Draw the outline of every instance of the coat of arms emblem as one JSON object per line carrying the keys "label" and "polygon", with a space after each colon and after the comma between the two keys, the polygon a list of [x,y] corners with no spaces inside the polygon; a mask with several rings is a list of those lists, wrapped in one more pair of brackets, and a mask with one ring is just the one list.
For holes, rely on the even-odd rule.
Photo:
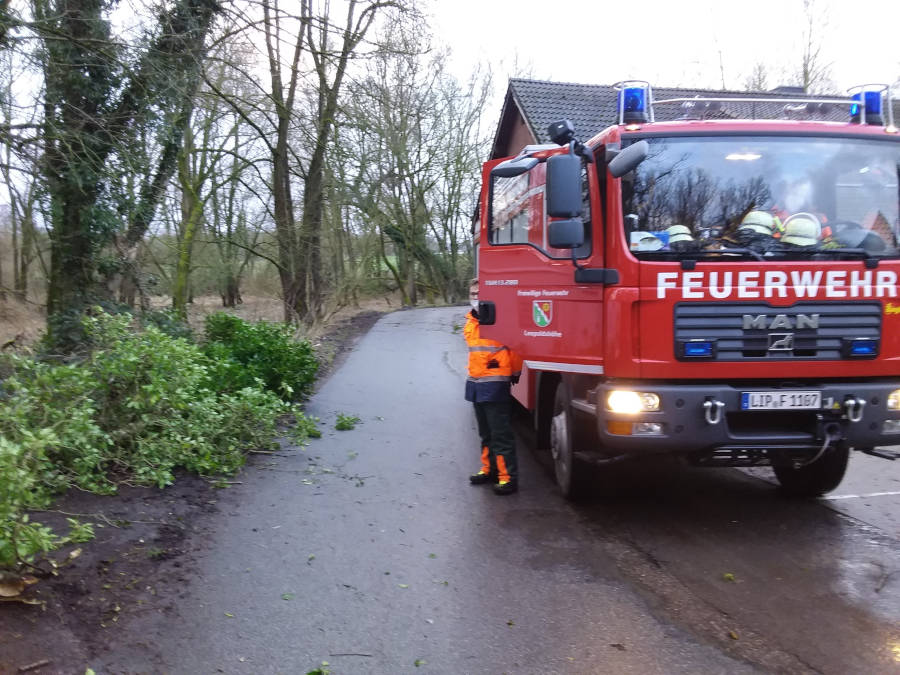
{"label": "coat of arms emblem", "polygon": [[553,305],[552,301],[540,300],[535,300],[533,303],[533,321],[535,325],[542,328],[548,326],[552,320],[552,313]]}

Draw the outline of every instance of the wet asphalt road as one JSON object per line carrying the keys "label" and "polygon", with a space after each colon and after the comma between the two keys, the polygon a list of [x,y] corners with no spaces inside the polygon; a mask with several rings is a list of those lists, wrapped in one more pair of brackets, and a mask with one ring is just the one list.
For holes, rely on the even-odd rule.
{"label": "wet asphalt road", "polygon": [[[242,483],[222,492],[211,535],[195,558],[194,576],[173,611],[141,615],[131,626],[132,639],[120,641],[94,668],[97,672],[242,673],[305,673],[326,662],[333,675],[364,673],[726,673],[775,672],[900,673],[900,495],[864,496],[900,491],[900,464],[854,455],[848,479],[828,501],[800,502],[781,499],[759,472],[657,466],[650,469],[621,468],[596,477],[604,494],[576,507],[559,498],[547,457],[534,451],[525,424],[520,430],[521,493],[503,499],[465,480],[477,466],[478,442],[470,406],[462,398],[465,352],[460,330],[464,307],[397,312],[382,318],[310,402],[308,412],[323,419],[324,436],[301,451],[291,448],[256,463],[239,477]],[[362,421],[352,431],[334,431],[337,413],[357,415]]]}

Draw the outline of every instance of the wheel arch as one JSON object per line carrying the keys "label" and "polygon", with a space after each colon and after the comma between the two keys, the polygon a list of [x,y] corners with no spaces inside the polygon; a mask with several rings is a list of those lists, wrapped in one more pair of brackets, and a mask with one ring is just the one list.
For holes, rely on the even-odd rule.
{"label": "wheel arch", "polygon": [[550,427],[553,414],[554,399],[557,386],[564,374],[553,371],[539,371],[537,374],[535,404],[533,421],[536,432],[536,439],[537,447],[541,449],[550,449]]}

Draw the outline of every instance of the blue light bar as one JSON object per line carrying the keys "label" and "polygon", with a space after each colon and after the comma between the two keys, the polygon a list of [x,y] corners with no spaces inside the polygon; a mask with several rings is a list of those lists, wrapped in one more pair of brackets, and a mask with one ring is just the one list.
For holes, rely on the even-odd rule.
{"label": "blue light bar", "polygon": [[841,351],[844,358],[872,359],[878,356],[879,346],[879,340],[867,338],[843,338]]}
{"label": "blue light bar", "polygon": [[683,353],[684,357],[695,358],[707,358],[713,356],[713,343],[710,341],[691,341],[683,343]]}
{"label": "blue light bar", "polygon": [[625,112],[646,112],[646,93],[645,89],[638,87],[631,87],[624,90],[623,99],[624,99],[623,106]]}
{"label": "blue light bar", "polygon": [[[883,124],[882,113],[882,90],[862,90],[855,93],[851,96],[851,100],[864,102],[865,106],[865,122],[868,124]],[[850,105],[851,122],[861,123],[862,115],[861,106],[856,103]]]}
{"label": "blue light bar", "polygon": [[[649,121],[648,107],[649,99],[648,91],[649,85],[646,86],[627,86],[620,90],[618,102],[619,106],[619,117],[625,123],[641,123]],[[634,85],[638,83],[631,83]]]}
{"label": "blue light bar", "polygon": [[851,346],[850,353],[853,356],[872,356],[876,354],[877,350],[877,342],[873,340],[854,340]]}

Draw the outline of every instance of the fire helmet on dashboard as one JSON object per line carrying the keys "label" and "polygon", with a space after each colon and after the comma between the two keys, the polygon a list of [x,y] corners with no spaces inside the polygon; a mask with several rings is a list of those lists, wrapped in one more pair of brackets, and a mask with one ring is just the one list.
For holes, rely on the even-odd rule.
{"label": "fire helmet on dashboard", "polygon": [[675,243],[693,241],[693,236],[690,229],[686,225],[676,224],[667,228],[666,231],[669,234],[668,241],[670,245]]}
{"label": "fire helmet on dashboard", "polygon": [[767,211],[754,210],[746,214],[742,220],[738,229],[752,231],[759,234],[774,236],[776,231],[780,230],[780,223],[777,217]]}
{"label": "fire helmet on dashboard", "polygon": [[822,234],[822,229],[820,221],[816,217],[811,214],[805,213],[799,213],[791,216],[784,221],[784,235],[781,240],[785,243],[800,246],[815,246],[819,241]]}

